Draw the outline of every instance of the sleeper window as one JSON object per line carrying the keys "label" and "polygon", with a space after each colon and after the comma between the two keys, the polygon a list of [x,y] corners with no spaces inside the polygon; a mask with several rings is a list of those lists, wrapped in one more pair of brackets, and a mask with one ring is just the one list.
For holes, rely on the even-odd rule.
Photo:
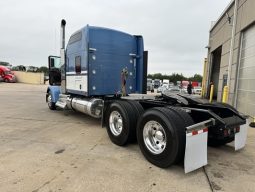
{"label": "sleeper window", "polygon": [[77,73],[81,73],[81,57],[80,56],[76,56],[75,59],[75,72]]}

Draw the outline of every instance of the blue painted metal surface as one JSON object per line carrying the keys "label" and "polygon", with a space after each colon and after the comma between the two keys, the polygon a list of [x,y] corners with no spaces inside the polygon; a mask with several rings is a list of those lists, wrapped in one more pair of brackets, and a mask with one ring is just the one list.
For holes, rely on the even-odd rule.
{"label": "blue painted metal surface", "polygon": [[52,97],[52,102],[57,102],[59,98],[59,96],[61,92],[61,87],[59,86],[49,86],[48,89],[51,93]]}
{"label": "blue painted metal surface", "polygon": [[86,26],[72,35],[67,46],[66,55],[67,55],[66,70],[67,74],[73,73],[78,76],[82,74],[76,74],[75,69],[75,56],[81,56],[81,71],[87,72],[87,82],[87,92],[77,90],[77,86],[73,90],[68,87],[69,93],[73,93],[86,96],[107,95],[112,95],[121,91],[121,72],[124,68],[128,70],[128,74],[126,82],[126,93],[142,93],[143,69],[143,38],[140,36],[135,36],[122,32],[110,29],[90,26]]}
{"label": "blue painted metal surface", "polygon": [[[138,93],[142,93],[143,91],[143,74],[144,76],[143,55],[144,48],[143,37],[141,36],[136,36],[137,44],[137,64],[136,62],[137,68],[136,66],[137,70],[136,76],[137,74],[136,83],[136,92]],[[146,75],[146,81],[147,79],[147,73]]]}
{"label": "blue painted metal surface", "polygon": [[[87,64],[88,62],[88,58],[87,60],[88,54],[88,35],[89,26],[87,26],[82,29],[74,33],[69,40],[66,50],[67,59],[66,72],[75,72],[75,57],[77,56],[81,56],[82,65],[81,66],[81,71],[86,71],[88,66]],[[72,41],[72,39],[73,38],[77,41]],[[78,35],[81,34],[81,36]]]}

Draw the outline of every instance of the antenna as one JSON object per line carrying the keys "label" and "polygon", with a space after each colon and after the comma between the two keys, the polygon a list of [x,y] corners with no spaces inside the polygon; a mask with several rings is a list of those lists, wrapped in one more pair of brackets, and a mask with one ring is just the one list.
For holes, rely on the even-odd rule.
{"label": "antenna", "polygon": [[232,20],[228,13],[226,13],[227,20],[229,24],[231,24],[231,20]]}

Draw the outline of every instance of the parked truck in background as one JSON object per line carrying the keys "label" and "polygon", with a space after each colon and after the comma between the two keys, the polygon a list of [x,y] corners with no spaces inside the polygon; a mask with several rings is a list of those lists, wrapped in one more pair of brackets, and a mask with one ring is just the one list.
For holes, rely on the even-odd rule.
{"label": "parked truck in background", "polygon": [[161,86],[161,80],[159,79],[155,79],[154,82],[154,88],[156,88],[156,89]]}
{"label": "parked truck in background", "polygon": [[11,68],[9,68],[5,66],[0,66],[0,81],[3,81],[8,83],[12,83],[16,82],[16,78],[14,74],[10,69]]}
{"label": "parked truck in background", "polygon": [[163,83],[161,84],[165,84],[169,85],[169,80],[167,79],[163,79]]}
{"label": "parked truck in background", "polygon": [[147,91],[155,92],[154,91],[154,87],[153,80],[149,78],[147,78]]}
{"label": "parked truck in background", "polygon": [[179,94],[172,95],[163,94],[159,96],[146,95],[147,79],[147,51],[144,51],[143,42],[143,37],[139,35],[132,35],[115,30],[87,25],[71,35],[66,47],[65,44],[65,20],[62,20],[61,25],[62,34],[60,56],[49,56],[49,86],[46,92],[46,101],[50,109],[54,110],[58,107],[64,109],[71,109],[101,119],[102,126],[106,128],[110,140],[117,145],[122,146],[137,139],[141,151],[146,159],[153,164],[159,167],[165,168],[177,163],[184,161],[185,174],[207,164],[207,143],[211,145],[223,145],[234,140],[236,150],[244,147],[246,139],[247,126],[245,117],[229,105],[221,104],[205,104],[190,97]]}

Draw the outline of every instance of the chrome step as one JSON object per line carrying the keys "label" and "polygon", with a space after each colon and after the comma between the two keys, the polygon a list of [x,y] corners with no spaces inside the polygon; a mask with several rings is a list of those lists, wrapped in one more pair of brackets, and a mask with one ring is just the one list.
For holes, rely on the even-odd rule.
{"label": "chrome step", "polygon": [[59,108],[66,109],[67,107],[67,102],[66,102],[68,97],[70,96],[68,95],[60,94],[59,97],[58,101],[56,102],[56,106],[61,107]]}
{"label": "chrome step", "polygon": [[59,108],[65,109],[66,107],[66,102],[57,101],[56,104],[56,106],[61,107]]}

